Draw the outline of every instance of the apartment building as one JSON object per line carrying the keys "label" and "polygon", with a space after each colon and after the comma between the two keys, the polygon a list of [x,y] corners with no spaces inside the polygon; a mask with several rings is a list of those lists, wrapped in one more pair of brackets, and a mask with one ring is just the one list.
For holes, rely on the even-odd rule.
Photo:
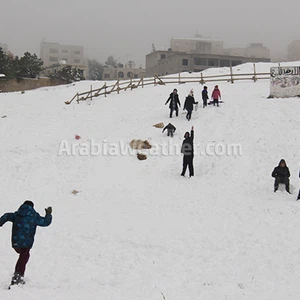
{"label": "apartment building", "polygon": [[145,69],[141,68],[142,67],[136,68],[134,63],[135,62],[131,61],[124,66],[121,64],[115,67],[108,66],[104,66],[104,68],[102,78],[104,80],[123,80],[130,79],[141,78],[145,76]]}
{"label": "apartment building", "polygon": [[58,43],[53,43],[42,41],[40,47],[40,57],[43,62],[45,69],[45,74],[48,75],[54,73],[59,69],[66,65],[71,65],[69,66],[75,67],[83,71],[85,77],[87,73],[87,65],[84,56],[84,46],[63,45]]}
{"label": "apartment building", "polygon": [[288,46],[288,57],[287,57],[289,61],[300,61],[300,40],[293,40]]}
{"label": "apartment building", "polygon": [[227,49],[223,47],[223,41],[204,38],[181,39],[177,38],[172,38],[170,41],[170,46],[169,50],[162,50],[154,51],[146,56],[146,76],[161,75],[173,74],[181,72],[199,72],[212,67],[228,67],[237,65],[248,62],[270,62],[270,50],[266,48],[260,43],[254,43],[244,48],[231,48]]}

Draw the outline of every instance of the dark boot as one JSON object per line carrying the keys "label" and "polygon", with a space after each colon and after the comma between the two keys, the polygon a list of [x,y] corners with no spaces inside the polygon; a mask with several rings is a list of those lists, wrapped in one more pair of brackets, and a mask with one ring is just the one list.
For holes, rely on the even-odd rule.
{"label": "dark boot", "polygon": [[274,186],[274,191],[275,193],[278,189],[278,186]]}
{"label": "dark boot", "polygon": [[14,272],[14,274],[11,281],[11,285],[25,284],[24,277],[20,274],[16,272],[15,274]]}

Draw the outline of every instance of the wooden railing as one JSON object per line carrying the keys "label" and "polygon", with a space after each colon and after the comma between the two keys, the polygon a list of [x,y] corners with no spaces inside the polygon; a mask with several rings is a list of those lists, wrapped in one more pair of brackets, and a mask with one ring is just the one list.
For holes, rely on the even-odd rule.
{"label": "wooden railing", "polygon": [[96,97],[103,95],[106,97],[110,94],[115,92],[119,94],[121,90],[122,91],[131,90],[149,85],[159,85],[174,84],[195,83],[199,83],[203,85],[208,82],[220,82],[224,81],[234,83],[234,81],[243,80],[252,80],[255,82],[261,79],[270,79],[270,72],[266,73],[256,73],[255,63],[253,73],[233,73],[232,68],[230,68],[230,73],[228,74],[213,75],[203,76],[203,73],[200,73],[200,76],[187,76],[183,77],[179,72],[178,76],[170,76],[168,75],[160,77],[156,75],[150,78],[131,79],[128,81],[123,81],[117,80],[113,85],[107,85],[105,81],[102,87],[95,89],[91,87],[89,91],[84,92],[80,93],[76,93],[70,101],[67,101],[64,103],[69,104],[76,100],[78,104],[81,101],[91,100]]}

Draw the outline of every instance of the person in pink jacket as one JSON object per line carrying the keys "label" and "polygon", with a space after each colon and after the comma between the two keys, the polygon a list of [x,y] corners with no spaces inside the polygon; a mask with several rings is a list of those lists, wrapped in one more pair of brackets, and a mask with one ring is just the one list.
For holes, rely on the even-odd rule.
{"label": "person in pink jacket", "polygon": [[219,98],[221,101],[221,96],[220,89],[219,91],[218,85],[216,85],[212,93],[213,104],[215,107],[215,105],[219,106]]}

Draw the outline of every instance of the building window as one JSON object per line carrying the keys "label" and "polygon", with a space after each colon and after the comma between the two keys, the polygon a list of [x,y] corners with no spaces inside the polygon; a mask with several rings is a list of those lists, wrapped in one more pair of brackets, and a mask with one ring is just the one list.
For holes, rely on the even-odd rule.
{"label": "building window", "polygon": [[104,74],[104,78],[106,79],[110,79],[110,74]]}
{"label": "building window", "polygon": [[74,63],[79,64],[80,62],[80,60],[78,59],[76,59],[75,58]]}
{"label": "building window", "polygon": [[62,53],[68,53],[68,50],[64,49],[63,48]]}
{"label": "building window", "polygon": [[234,66],[242,64],[242,61],[234,60],[232,62],[232,66]]}
{"label": "building window", "polygon": [[58,62],[58,57],[49,57],[49,61],[52,62]]}
{"label": "building window", "polygon": [[220,62],[220,67],[230,67],[230,60],[225,60],[221,59]]}
{"label": "building window", "polygon": [[182,64],[183,66],[187,66],[188,64],[188,59],[182,59]]}
{"label": "building window", "polygon": [[120,71],[119,73],[118,71],[118,77],[120,78],[124,78],[124,73]]}
{"label": "building window", "polygon": [[138,78],[138,74],[134,74],[134,78],[137,79]]}
{"label": "building window", "polygon": [[50,48],[49,52],[52,53],[58,53],[59,52],[58,49],[52,48]]}
{"label": "building window", "polygon": [[161,54],[160,57],[162,59],[166,58],[166,54]]}
{"label": "building window", "polygon": [[194,60],[194,65],[200,65],[207,66],[207,59],[205,58],[195,57]]}
{"label": "building window", "polygon": [[128,78],[133,78],[133,73],[132,72],[128,72],[127,75]]}
{"label": "building window", "polygon": [[219,60],[217,59],[208,59],[208,66],[214,67],[218,67],[219,65]]}
{"label": "building window", "polygon": [[74,51],[75,56],[76,55],[80,55],[80,51],[76,50],[78,51]]}

